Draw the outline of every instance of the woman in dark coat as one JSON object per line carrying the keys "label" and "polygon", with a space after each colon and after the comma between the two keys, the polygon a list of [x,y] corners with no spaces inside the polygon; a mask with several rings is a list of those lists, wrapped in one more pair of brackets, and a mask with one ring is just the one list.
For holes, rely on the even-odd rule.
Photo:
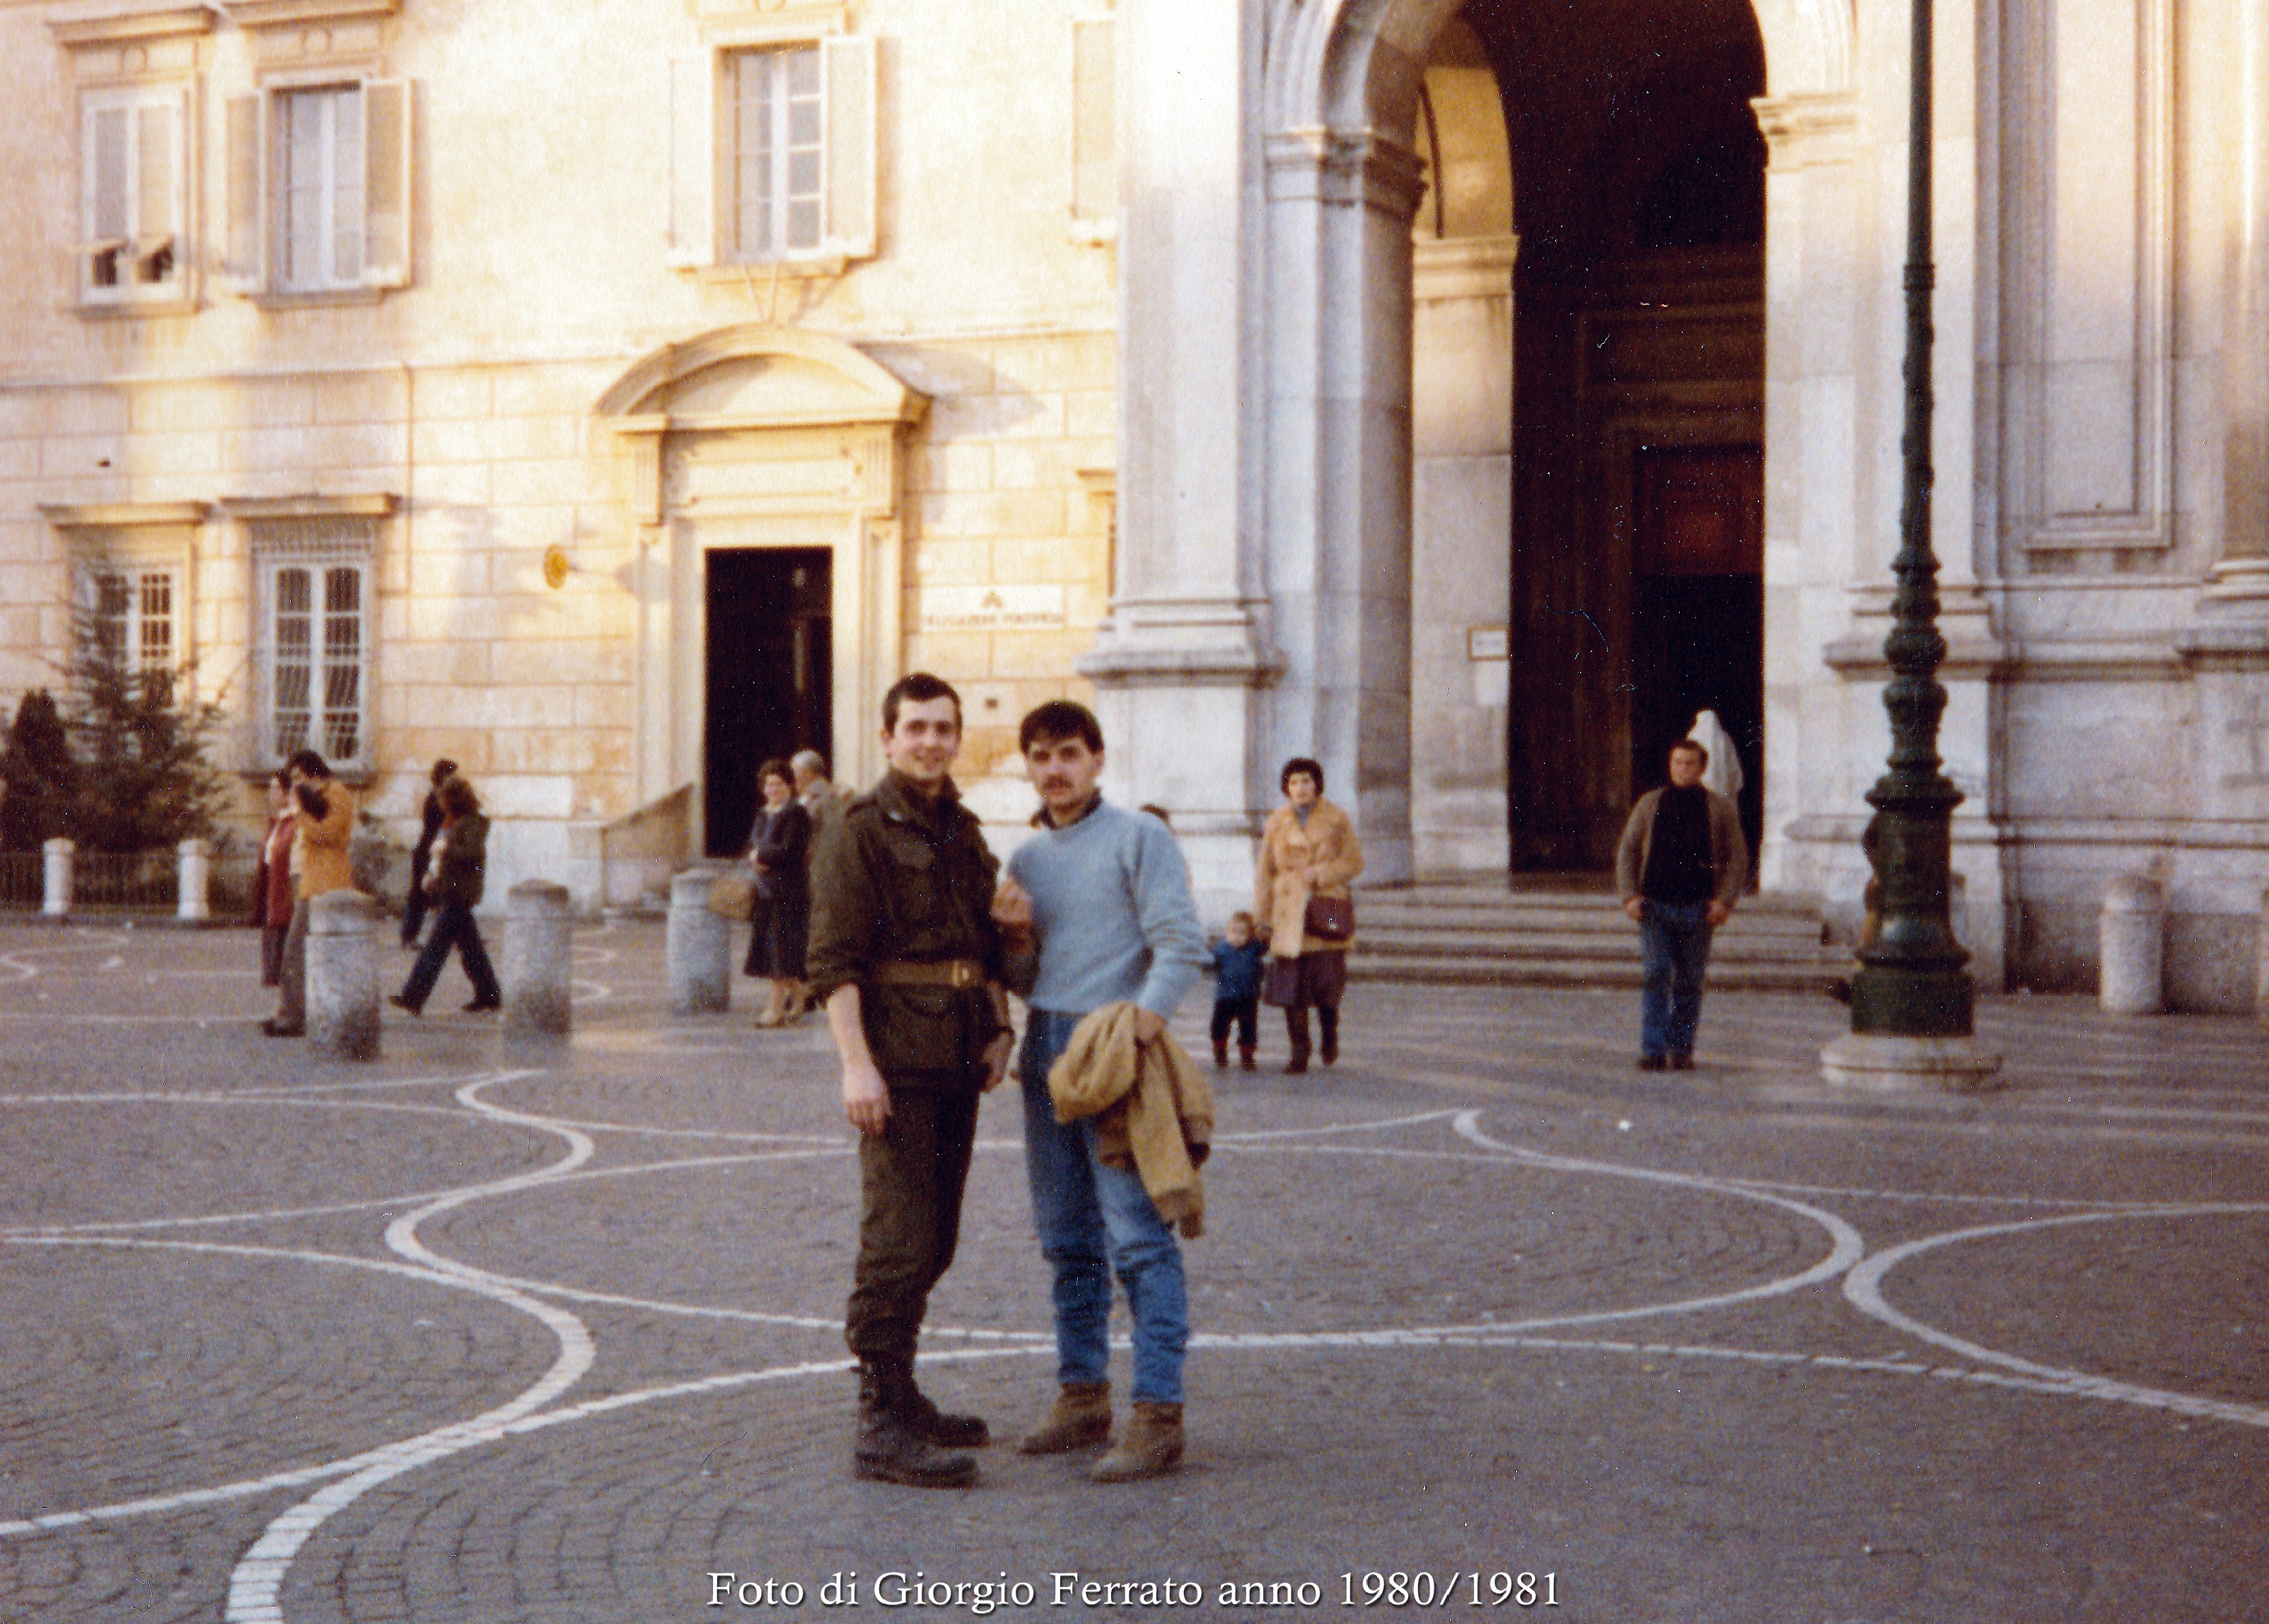
{"label": "woman in dark coat", "polygon": [[482,899],[489,823],[470,786],[461,777],[451,777],[436,792],[445,819],[434,849],[432,866],[424,883],[435,913],[433,926],[403,988],[390,1001],[414,1015],[421,1014],[453,947],[458,949],[476,996],[464,1008],[469,1013],[493,1011],[501,1008],[500,987],[480,934],[473,910]]}
{"label": "woman in dark coat", "polygon": [[288,770],[279,770],[269,781],[267,793],[270,821],[263,836],[253,902],[253,922],[262,928],[262,986],[280,986],[284,949],[296,897],[290,862],[297,826],[293,811]]}
{"label": "woman in dark coat", "polygon": [[758,771],[764,805],[756,816],[748,842],[748,858],[755,871],[750,945],[744,968],[749,976],[771,979],[771,1000],[755,1023],[761,1028],[788,1024],[802,1013],[809,898],[807,871],[811,830],[810,814],[795,798],[792,771],[783,760],[767,760]]}

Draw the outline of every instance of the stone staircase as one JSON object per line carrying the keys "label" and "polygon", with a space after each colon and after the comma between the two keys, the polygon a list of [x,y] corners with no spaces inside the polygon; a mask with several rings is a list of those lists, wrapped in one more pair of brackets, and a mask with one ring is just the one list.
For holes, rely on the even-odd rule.
{"label": "stone staircase", "polygon": [[[1603,880],[1524,876],[1521,889],[1508,891],[1501,880],[1357,891],[1357,937],[1348,968],[1356,979],[1459,985],[1637,986],[1641,980],[1637,930]],[[1715,937],[1709,972],[1710,987],[1818,992],[1851,970],[1849,949],[1828,944],[1820,913],[1807,899],[1751,895]]]}

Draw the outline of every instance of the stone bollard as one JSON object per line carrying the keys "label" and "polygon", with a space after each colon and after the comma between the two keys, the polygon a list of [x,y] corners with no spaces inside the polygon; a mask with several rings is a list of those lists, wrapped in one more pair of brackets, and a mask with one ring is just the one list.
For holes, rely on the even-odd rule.
{"label": "stone bollard", "polygon": [[565,1034],[572,1029],[572,927],[567,889],[555,882],[534,879],[512,887],[504,942],[502,970],[504,1023],[506,1032],[516,1036]]}
{"label": "stone bollard", "polygon": [[177,918],[181,922],[203,923],[211,919],[209,896],[211,845],[203,839],[193,838],[182,840],[178,845],[179,874]]}
{"label": "stone bollard", "polygon": [[72,903],[75,844],[67,838],[57,837],[44,842],[44,884],[43,917],[60,919],[69,916]]}
{"label": "stone bollard", "polygon": [[2256,978],[2256,1017],[2264,1023],[2269,1023],[2269,889],[2265,889],[2261,901],[2261,909],[2257,934]]}
{"label": "stone bollard", "polygon": [[315,897],[310,904],[306,952],[307,1015],[307,1036],[312,1051],[327,1059],[375,1060],[381,1049],[377,963],[373,936],[375,909],[372,897],[354,890],[337,890]]}
{"label": "stone bollard", "polygon": [[731,930],[729,921],[708,909],[708,897],[717,871],[696,868],[673,875],[670,884],[666,939],[667,977],[670,1009],[678,1014],[722,1012],[729,1008]]}
{"label": "stone bollard", "polygon": [[2139,1015],[2159,1013],[2163,1007],[2164,890],[2147,875],[2129,875],[2115,879],[2107,890],[2103,904],[2100,922],[2101,998],[2102,1007],[2111,1013]]}

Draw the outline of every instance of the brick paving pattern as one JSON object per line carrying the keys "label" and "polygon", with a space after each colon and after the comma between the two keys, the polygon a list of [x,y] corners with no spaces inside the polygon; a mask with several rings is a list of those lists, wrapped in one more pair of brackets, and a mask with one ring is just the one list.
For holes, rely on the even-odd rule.
{"label": "brick paving pattern", "polygon": [[[839,1323],[851,1257],[857,1178],[821,1023],[759,1033],[742,981],[729,1016],[669,1015],[658,927],[623,924],[580,934],[575,1037],[522,1046],[469,1015],[453,970],[423,1022],[389,1016],[379,1063],[326,1066],[253,1030],[266,1008],[248,933],[0,925],[0,1619],[648,1624],[718,1619],[1252,1620],[1528,1616],[1571,1620],[2243,1620],[2269,1614],[2269,1033],[2242,1021],[2110,1018],[2078,1000],[1987,1000],[1979,1027],[2007,1056],[2009,1087],[1983,1099],[1852,1100],[1819,1084],[1814,1060],[1844,1012],[1797,994],[1713,993],[1694,1074],[1636,1074],[1632,993],[1357,985],[1336,1068],[1225,1078],[1205,1238],[1191,1244],[1190,1461],[1171,1478],[1104,1489],[1073,1459],[985,1450],[975,1491],[927,1494],[851,1480],[852,1389]],[[1031,1235],[1013,1099],[985,1107],[960,1259],[933,1302],[924,1382],[1012,1436],[1053,1390],[1046,1283]],[[1177,1035],[1201,1053],[1205,1007],[1194,998]]]}

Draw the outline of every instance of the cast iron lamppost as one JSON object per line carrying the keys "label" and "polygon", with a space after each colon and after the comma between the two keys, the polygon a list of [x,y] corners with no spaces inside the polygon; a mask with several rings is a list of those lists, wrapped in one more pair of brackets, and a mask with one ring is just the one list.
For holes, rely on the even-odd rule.
{"label": "cast iron lamppost", "polygon": [[1857,953],[1862,967],[1852,980],[1851,1034],[1828,1047],[1822,1069],[1830,1081],[1882,1088],[1931,1084],[1965,1089],[1989,1086],[1999,1061],[1974,1041],[1973,987],[1949,919],[1951,814],[1963,796],[1942,773],[1936,740],[1947,695],[1935,675],[1947,648],[1938,627],[1937,561],[1931,539],[1933,287],[1933,0],[1911,0],[1912,46],[1910,123],[1903,492],[1893,625],[1883,647],[1892,675],[1883,692],[1893,738],[1887,771],[1866,798],[1876,808],[1866,842],[1877,883],[1879,926]]}

